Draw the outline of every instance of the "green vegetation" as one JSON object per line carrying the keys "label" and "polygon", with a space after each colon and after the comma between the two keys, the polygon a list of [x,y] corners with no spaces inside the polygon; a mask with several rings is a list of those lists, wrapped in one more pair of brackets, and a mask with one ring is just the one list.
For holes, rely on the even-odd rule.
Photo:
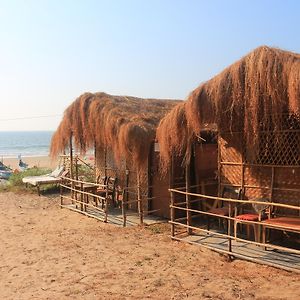
{"label": "green vegetation", "polygon": [[82,165],[78,165],[78,175],[83,181],[90,182],[95,182],[95,172],[91,167],[81,164]]}

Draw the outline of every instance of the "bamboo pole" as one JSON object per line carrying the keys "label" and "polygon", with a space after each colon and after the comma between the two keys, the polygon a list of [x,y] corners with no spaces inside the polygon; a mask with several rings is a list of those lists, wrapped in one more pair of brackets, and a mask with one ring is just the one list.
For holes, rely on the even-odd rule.
{"label": "bamboo pole", "polygon": [[122,211],[123,223],[123,227],[126,227],[126,220],[127,222],[126,213],[125,197],[126,192],[125,194],[125,190],[123,190],[122,195],[122,200],[121,205]]}
{"label": "bamboo pole", "polygon": [[[228,251],[231,252],[232,252],[232,246],[231,231],[232,224],[231,219],[228,219],[228,229],[227,227],[228,233]],[[231,211],[232,209],[231,204],[230,202],[228,206],[229,212],[229,216],[231,216],[232,211]],[[230,255],[229,254],[229,259],[231,259]]]}
{"label": "bamboo pole", "polygon": [[174,222],[175,218],[174,200],[174,194],[175,193],[171,192],[171,201],[170,199],[171,203],[170,208],[171,226],[171,236],[174,237],[175,235],[175,226],[173,222]]}
{"label": "bamboo pole", "polygon": [[[70,178],[74,179],[73,178],[73,152],[72,137],[72,133],[70,136],[69,142],[69,146],[70,150],[69,148],[70,162]],[[74,193],[73,191],[71,192],[72,198],[74,197]],[[74,184],[72,181],[71,184],[72,188],[74,188]],[[76,191],[75,193],[75,197],[77,197]]]}
{"label": "bamboo pole", "polygon": [[126,179],[125,186],[126,184],[126,189],[125,196],[126,204],[125,208],[128,209],[129,209],[128,205],[129,195],[129,175],[130,173],[129,168],[128,170],[126,165],[126,172],[125,170]]}
{"label": "bamboo pole", "polygon": [[73,180],[74,178],[73,162],[73,150],[72,139],[72,135],[71,135],[69,140],[70,156],[70,176]]}
{"label": "bamboo pole", "polygon": [[63,187],[61,183],[60,186],[60,205],[63,205]]}
{"label": "bamboo pole", "polygon": [[[175,219],[174,198],[174,193],[172,192],[170,192],[170,217],[171,221],[174,221]],[[172,188],[173,188],[173,184],[174,170],[174,158],[172,154],[171,161],[171,165],[169,171],[169,187]],[[175,226],[172,222],[171,224],[171,236],[174,237],[175,233]]]}
{"label": "bamboo pole", "polygon": [[104,202],[105,200],[105,217],[104,222],[107,223],[108,221],[108,212],[109,208],[108,206],[109,204],[108,201],[109,203],[108,199],[109,195],[108,194],[108,186],[106,189],[106,194]]}
{"label": "bamboo pole", "polygon": [[97,158],[98,160],[97,153],[97,148],[96,139],[94,142],[94,171],[95,183],[97,180]]}
{"label": "bamboo pole", "polygon": [[[243,162],[244,166],[251,167],[260,167],[273,168],[271,167],[278,168],[292,168],[292,169],[296,168],[300,168],[300,166],[298,165],[281,165],[263,164],[258,164],[244,163]],[[232,165],[239,166],[242,164],[239,162],[230,162],[224,161],[219,163],[222,165]]]}
{"label": "bamboo pole", "polygon": [[104,150],[104,175],[107,176],[107,147],[105,147]]}
{"label": "bamboo pole", "polygon": [[[191,198],[189,194],[190,190],[190,160],[186,165],[185,177],[186,179],[186,189],[187,193],[185,194],[186,198],[187,217],[187,225],[190,226],[191,224],[191,211],[189,210],[191,207],[190,198]],[[187,233],[190,234],[192,233],[192,231],[188,226]]]}
{"label": "bamboo pole", "polygon": [[138,170],[137,175],[137,186],[138,202],[138,210],[140,221],[141,226],[143,223],[143,206],[141,194],[140,179],[140,175]]}
{"label": "bamboo pole", "polygon": [[75,179],[78,180],[79,173],[78,164],[78,158],[76,154],[74,161],[75,159]]}
{"label": "bamboo pole", "polygon": [[83,183],[80,183],[80,192],[81,190],[80,197],[80,201],[82,202],[81,205],[81,210],[84,210],[83,202],[85,201],[83,201],[84,195],[82,192],[84,192],[83,187]]}

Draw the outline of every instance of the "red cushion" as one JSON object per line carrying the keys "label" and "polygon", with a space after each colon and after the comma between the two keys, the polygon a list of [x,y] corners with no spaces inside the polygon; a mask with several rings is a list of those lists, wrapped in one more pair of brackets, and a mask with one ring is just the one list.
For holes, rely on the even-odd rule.
{"label": "red cushion", "polygon": [[236,219],[250,221],[258,221],[259,219],[259,215],[257,214],[244,214],[236,216]]}
{"label": "red cushion", "polygon": [[300,218],[298,217],[278,217],[276,218],[268,219],[263,222],[271,224],[274,225],[276,225],[282,227],[291,228],[296,230],[300,230]]}

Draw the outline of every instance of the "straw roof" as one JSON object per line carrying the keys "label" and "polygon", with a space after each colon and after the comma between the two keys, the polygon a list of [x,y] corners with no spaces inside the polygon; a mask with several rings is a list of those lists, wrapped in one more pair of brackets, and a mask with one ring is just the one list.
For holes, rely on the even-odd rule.
{"label": "straw roof", "polygon": [[[284,119],[282,115],[286,114],[300,116],[300,55],[295,53],[265,46],[262,46],[251,52],[210,80],[202,84],[191,93],[185,103],[179,105],[185,110],[178,114],[179,107],[174,109],[162,120],[158,129],[158,133],[165,133],[157,135],[161,146],[161,156],[163,164],[168,164],[170,160],[170,153],[181,151],[194,135],[199,135],[205,124],[216,124],[219,132],[241,131],[248,149],[254,152],[257,147],[261,131],[271,129],[277,133],[283,126]],[[183,127],[183,132],[190,132],[187,139],[177,141],[171,136],[175,133],[165,129],[172,127],[179,131],[177,124],[182,121]],[[173,126],[168,122],[173,121]]]}
{"label": "straw roof", "polygon": [[147,161],[149,151],[151,142],[155,139],[155,134],[158,123],[179,101],[175,100],[144,99],[126,96],[115,96],[104,93],[85,93],[77,98],[65,111],[63,118],[59,126],[52,139],[50,151],[52,158],[63,152],[69,145],[70,137],[72,136],[75,147],[83,153],[95,145],[98,149],[110,148],[113,152],[117,163],[124,159],[138,166]]}

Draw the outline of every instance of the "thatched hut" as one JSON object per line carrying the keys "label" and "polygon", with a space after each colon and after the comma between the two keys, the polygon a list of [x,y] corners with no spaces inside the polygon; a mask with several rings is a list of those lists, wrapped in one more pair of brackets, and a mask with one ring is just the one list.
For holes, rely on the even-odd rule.
{"label": "thatched hut", "polygon": [[168,206],[164,210],[161,206],[162,197],[169,197],[167,192],[168,180],[159,176],[158,165],[157,146],[155,142],[156,130],[159,121],[180,101],[174,100],[143,99],[126,96],[114,96],[103,93],[85,93],[77,98],[66,110],[59,126],[53,137],[51,145],[51,155],[54,157],[63,152],[72,144],[78,152],[83,153],[90,149],[94,149],[95,155],[96,177],[107,176],[118,178],[118,185],[122,188],[135,192],[138,184],[141,188],[142,194],[145,200],[143,204],[146,211],[155,211],[157,215],[165,216],[169,213]]}
{"label": "thatched hut", "polygon": [[[208,81],[202,84],[191,93],[185,103],[176,107],[162,120],[158,129],[158,139],[161,151],[162,168],[167,169],[170,165],[172,156],[181,155],[186,156],[186,164],[191,163],[191,146],[200,140],[204,128],[215,127],[218,134],[218,165],[216,169],[218,175],[219,195],[222,186],[231,186],[240,187],[245,190],[244,198],[249,199],[259,199],[266,198],[270,201],[298,205],[300,200],[300,121],[300,54],[263,46],[256,49]],[[298,210],[291,210],[279,209],[279,213],[299,214]]]}

